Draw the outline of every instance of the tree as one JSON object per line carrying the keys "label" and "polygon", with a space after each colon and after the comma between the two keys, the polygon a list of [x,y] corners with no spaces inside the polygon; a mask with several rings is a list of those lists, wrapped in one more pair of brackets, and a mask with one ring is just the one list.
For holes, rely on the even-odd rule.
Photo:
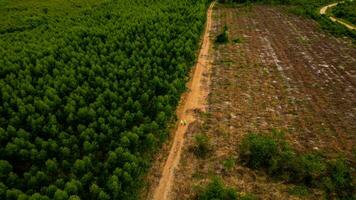
{"label": "tree", "polygon": [[55,159],[51,160],[52,159],[48,160],[47,160],[45,164],[46,164],[47,172],[52,173],[52,174],[57,172],[58,168],[58,165],[56,160]]}
{"label": "tree", "polygon": [[13,169],[11,164],[8,161],[4,160],[0,160],[0,177],[2,180],[8,176],[8,175],[12,170]]}
{"label": "tree", "polygon": [[54,196],[54,200],[67,200],[68,198],[68,194],[64,191],[59,189],[55,192]]}

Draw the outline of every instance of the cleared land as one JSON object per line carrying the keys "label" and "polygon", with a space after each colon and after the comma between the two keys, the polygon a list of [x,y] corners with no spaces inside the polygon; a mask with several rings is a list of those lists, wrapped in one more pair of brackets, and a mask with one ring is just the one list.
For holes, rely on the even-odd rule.
{"label": "cleared land", "polygon": [[[337,39],[320,31],[316,22],[287,14],[279,8],[266,6],[259,6],[235,8],[218,5],[213,13],[213,35],[218,35],[226,24],[229,29],[230,42],[225,45],[214,46],[211,87],[207,112],[201,114],[200,120],[189,127],[180,165],[175,177],[172,199],[188,199],[193,196],[198,186],[204,185],[211,177],[216,175],[221,176],[226,184],[239,188],[239,191],[252,193],[263,199],[322,199],[322,192],[317,190],[310,190],[304,197],[293,196],[290,191],[295,186],[271,179],[262,172],[255,171],[238,164],[238,146],[243,137],[250,132],[268,132],[274,129],[283,130],[289,142],[300,152],[322,151],[328,158],[335,158],[342,154],[355,166],[355,149],[353,145],[356,141],[355,135],[356,131],[356,68],[356,50],[349,39]],[[193,153],[194,135],[204,132],[210,139],[212,151],[205,159],[198,159]],[[230,168],[223,164],[229,161],[237,163]]]}

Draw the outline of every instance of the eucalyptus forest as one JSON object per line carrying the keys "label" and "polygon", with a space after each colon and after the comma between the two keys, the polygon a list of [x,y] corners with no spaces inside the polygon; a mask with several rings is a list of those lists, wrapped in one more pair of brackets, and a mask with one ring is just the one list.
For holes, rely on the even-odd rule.
{"label": "eucalyptus forest", "polygon": [[[19,9],[9,8],[2,8],[1,12],[8,16],[1,16],[0,41],[0,199],[42,200],[51,199],[59,200],[70,199],[137,199],[137,189],[142,185],[140,179],[149,166],[152,154],[167,137],[168,133],[167,128],[169,122],[175,118],[174,110],[185,87],[188,71],[194,63],[201,33],[204,27],[206,12],[209,2],[205,0],[117,0],[99,1],[93,5],[81,4],[86,1],[76,1],[78,9],[69,9],[72,2],[59,2],[52,0],[59,9],[38,5]],[[26,17],[16,17],[16,12],[28,12]],[[7,2],[0,0],[0,7]]]}

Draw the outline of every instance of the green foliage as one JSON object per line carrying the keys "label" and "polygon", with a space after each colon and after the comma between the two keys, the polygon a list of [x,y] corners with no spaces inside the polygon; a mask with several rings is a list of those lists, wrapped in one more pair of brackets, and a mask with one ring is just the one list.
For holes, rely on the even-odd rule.
{"label": "green foliage", "polygon": [[67,200],[68,198],[68,194],[66,192],[59,189],[59,190],[56,191],[54,195],[54,200]]}
{"label": "green foliage", "polygon": [[336,7],[331,10],[334,15],[338,18],[343,19],[355,25],[356,25],[356,1],[348,0],[338,4]]}
{"label": "green foliage", "polygon": [[231,170],[236,164],[235,159],[232,157],[229,158],[223,161],[223,165],[226,170]]}
{"label": "green foliage", "polygon": [[60,1],[54,0],[42,1],[30,0],[20,1],[0,1],[0,190],[0,199],[15,199],[26,195],[31,199],[121,199],[136,199],[137,190],[142,184],[139,178],[147,169],[152,153],[167,136],[167,123],[172,119],[181,94],[185,89],[185,81],[189,70],[195,61],[195,54],[204,25],[209,0],[138,0]]}
{"label": "green foliage", "polygon": [[242,142],[241,144],[240,151],[241,160],[246,162],[249,167],[256,169],[263,167],[267,167],[272,165],[272,160],[279,154],[279,150],[276,141],[272,138],[268,136],[261,135],[255,134],[249,134]]}
{"label": "green foliage", "polygon": [[214,177],[205,187],[200,189],[197,194],[196,199],[199,200],[257,200],[257,199],[254,195],[247,193],[241,194],[237,192],[234,188],[225,186],[220,178],[216,177]]}
{"label": "green foliage", "polygon": [[239,200],[257,200],[258,199],[255,195],[248,193],[243,195],[239,194],[238,199]]}
{"label": "green foliage", "polygon": [[307,186],[320,188],[325,190],[329,196],[337,195],[340,198],[351,198],[354,193],[353,176],[352,178],[351,168],[347,165],[345,160],[340,159],[328,161],[318,153],[298,154],[292,149],[289,146],[285,140],[282,133],[274,132],[271,134],[267,134],[263,135],[259,134],[248,134],[241,143],[240,148],[240,157],[242,162],[254,169],[264,169],[272,176],[298,184],[303,184]]}
{"label": "green foliage", "polygon": [[11,165],[8,161],[4,160],[0,160],[0,177],[1,179],[5,179],[12,170],[12,166]]}
{"label": "green foliage", "polygon": [[295,196],[299,196],[301,197],[303,196],[307,196],[309,193],[309,191],[307,187],[303,186],[294,186],[288,189],[288,193]]}
{"label": "green foliage", "polygon": [[216,178],[214,178],[202,191],[201,190],[197,196],[197,199],[200,200],[237,200],[238,198],[238,194],[236,190],[235,189],[224,186],[224,185],[220,179]]}
{"label": "green foliage", "polygon": [[202,158],[206,157],[209,152],[211,147],[208,136],[207,136],[203,134],[199,134],[195,136],[195,144],[194,151],[195,155]]}
{"label": "green foliage", "polygon": [[351,171],[349,167],[346,164],[345,160],[339,159],[328,162],[328,170],[329,176],[325,176],[323,180],[323,187],[327,190],[328,194],[332,196],[334,192],[338,194],[336,195],[342,199],[354,199],[356,198],[355,194],[355,184],[354,186],[355,181]]}
{"label": "green foliage", "polygon": [[27,30],[36,28],[38,26],[44,25],[48,25],[48,21],[55,20],[58,18],[70,16],[71,17],[78,17],[81,13],[85,12],[90,9],[97,7],[106,2],[105,0],[85,0],[87,1],[79,0],[72,1],[50,0],[45,1],[31,0],[22,1],[20,0],[2,0],[0,3],[0,13],[3,13],[0,17],[0,33],[2,33]]}
{"label": "green foliage", "polygon": [[227,43],[229,41],[228,34],[228,29],[226,25],[225,25],[222,33],[219,34],[216,38],[215,42],[217,43],[224,44],[222,43]]}

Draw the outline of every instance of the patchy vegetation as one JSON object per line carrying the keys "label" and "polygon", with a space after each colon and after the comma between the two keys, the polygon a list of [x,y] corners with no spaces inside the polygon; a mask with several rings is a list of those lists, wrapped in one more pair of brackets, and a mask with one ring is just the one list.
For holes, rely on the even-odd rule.
{"label": "patchy vegetation", "polygon": [[222,33],[221,33],[218,35],[217,36],[215,42],[217,43],[224,44],[229,42],[228,31],[228,27],[225,25],[223,29]]}
{"label": "patchy vegetation", "polygon": [[224,186],[221,180],[217,178],[215,178],[204,188],[203,188],[197,196],[197,200],[211,200],[215,199],[224,200],[236,200],[237,198],[237,192],[235,189]]}
{"label": "patchy vegetation", "polygon": [[211,182],[206,185],[205,188],[201,188],[201,189],[198,193],[196,199],[199,200],[256,200],[257,198],[250,194],[242,194],[238,193],[236,189],[229,187],[225,186],[221,180],[221,179],[214,177]]}
{"label": "patchy vegetation", "polygon": [[291,148],[284,138],[282,133],[278,132],[274,132],[271,134],[248,134],[243,140],[240,146],[240,157],[242,162],[254,169],[264,169],[270,175],[293,183],[302,184],[311,187],[315,187],[324,189],[330,198],[336,196],[343,199],[350,199],[354,198],[355,190],[354,182],[351,169],[343,159],[331,160],[327,160],[319,153],[300,154]]}
{"label": "patchy vegetation", "polygon": [[[329,32],[334,35],[339,36],[347,36],[351,38],[356,43],[356,31],[350,30],[342,25],[338,23],[333,22],[326,16],[321,16],[319,13],[320,6],[321,7],[334,2],[336,2],[332,0],[221,0],[222,3],[246,3],[249,5],[251,3],[267,4],[280,5],[287,5],[289,10],[290,11],[295,14],[311,18],[319,22],[321,28]],[[348,3],[340,9],[339,15],[348,16],[349,20],[355,15],[354,9],[355,1],[351,3]]]}

